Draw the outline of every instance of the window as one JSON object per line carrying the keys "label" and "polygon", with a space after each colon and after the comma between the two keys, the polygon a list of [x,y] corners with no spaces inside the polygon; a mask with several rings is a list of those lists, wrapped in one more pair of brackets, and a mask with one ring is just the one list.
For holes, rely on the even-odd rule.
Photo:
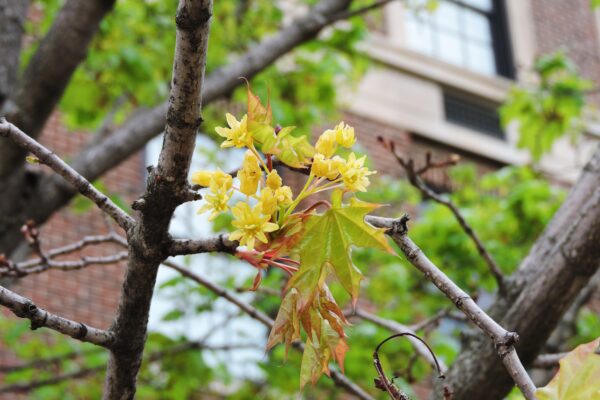
{"label": "window", "polygon": [[458,93],[444,91],[443,95],[445,116],[447,121],[472,129],[493,137],[504,140],[505,137],[501,127],[499,116],[497,112],[497,107],[491,104],[471,98],[470,96],[464,96]]}
{"label": "window", "polygon": [[450,63],[487,75],[499,75],[512,78],[514,73],[512,63],[510,45],[507,32],[506,13],[504,0],[441,0],[437,9],[432,13],[423,12],[417,13],[407,13],[405,28],[406,42],[409,47],[415,50]]}

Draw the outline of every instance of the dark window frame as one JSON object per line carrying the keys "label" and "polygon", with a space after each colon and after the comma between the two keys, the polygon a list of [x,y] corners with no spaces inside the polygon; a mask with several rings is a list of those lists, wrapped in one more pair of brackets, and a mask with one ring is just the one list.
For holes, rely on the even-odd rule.
{"label": "dark window frame", "polygon": [[492,43],[496,69],[496,73],[501,76],[511,79],[515,79],[515,71],[510,36],[507,13],[506,4],[506,0],[492,0],[492,8],[489,10],[480,8],[464,2],[460,0],[444,0],[465,8],[484,16],[488,19],[491,31]]}

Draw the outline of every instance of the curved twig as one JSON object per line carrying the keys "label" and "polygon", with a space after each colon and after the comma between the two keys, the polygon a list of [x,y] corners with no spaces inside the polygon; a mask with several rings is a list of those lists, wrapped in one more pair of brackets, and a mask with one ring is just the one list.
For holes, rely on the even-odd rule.
{"label": "curved twig", "polygon": [[439,379],[445,379],[435,354],[429,345],[425,341],[415,334],[408,332],[400,332],[392,335],[380,342],[373,353],[373,362],[379,376],[375,381],[376,387],[387,392],[393,400],[409,400],[408,396],[399,390],[386,376],[381,364],[379,356],[379,351],[385,343],[395,338],[408,336],[418,340],[425,345],[425,346],[429,351],[437,369]]}

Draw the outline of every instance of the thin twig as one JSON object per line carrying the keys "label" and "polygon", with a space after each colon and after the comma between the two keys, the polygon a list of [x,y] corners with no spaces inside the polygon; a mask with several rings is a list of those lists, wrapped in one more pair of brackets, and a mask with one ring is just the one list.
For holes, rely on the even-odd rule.
{"label": "thin twig", "polygon": [[104,194],[95,188],[92,184],[55,154],[30,137],[14,125],[0,117],[0,136],[7,137],[19,146],[36,156],[39,161],[49,167],[71,184],[83,195],[91,200],[103,211],[112,217],[120,227],[127,231],[134,225],[135,220],[119,207]]}
{"label": "thin twig", "polygon": [[14,313],[17,317],[24,318],[31,320],[31,329],[34,330],[42,327],[46,327],[84,342],[88,342],[103,347],[109,348],[113,341],[113,336],[111,332],[91,327],[79,322],[70,320],[49,312],[35,305],[31,300],[17,294],[0,285],[0,305],[5,306]]}
{"label": "thin twig", "polygon": [[333,17],[333,21],[338,21],[347,19],[364,14],[370,11],[380,8],[395,0],[377,0],[368,5],[354,10],[350,10],[342,12],[338,14]]}
{"label": "thin twig", "polygon": [[15,372],[28,369],[41,369],[59,364],[62,362],[74,359],[83,356],[100,352],[103,348],[96,347],[88,349],[72,351],[68,353],[44,358],[40,358],[18,364],[0,365],[0,374]]}
{"label": "thin twig", "polygon": [[375,227],[388,229],[388,233],[406,256],[407,260],[418,269],[441,291],[477,326],[489,337],[491,338],[504,365],[514,381],[520,389],[527,400],[535,399],[534,393],[536,388],[517,355],[514,345],[518,340],[517,333],[507,331],[481,309],[474,300],[461,289],[426,257],[422,250],[407,236],[407,225],[408,217],[396,219],[368,216],[366,220]]}
{"label": "thin twig", "polygon": [[[354,315],[364,320],[371,322],[396,334],[403,333],[409,333],[413,335],[417,334],[409,327],[392,320],[382,318],[358,308],[355,311]],[[413,337],[413,336],[408,335],[407,339],[409,340],[415,351],[419,355],[430,365],[435,368],[439,368],[443,374],[447,369],[446,365],[441,361],[439,361],[432,357],[431,353],[427,347],[423,345],[422,341]]]}
{"label": "thin twig", "polygon": [[[77,242],[50,250],[42,253],[41,248],[35,251],[40,257],[16,263],[10,261],[4,258],[0,260],[0,277],[7,276],[13,276],[18,277],[43,272],[50,269],[65,270],[70,270],[79,269],[93,265],[105,265],[115,263],[123,260],[127,258],[127,252],[121,252],[114,255],[99,257],[94,257],[86,256],[76,261],[53,261],[54,258],[72,253],[80,250],[88,246],[106,243],[114,243],[124,248],[128,247],[127,240],[114,232],[106,235],[87,236]],[[29,227],[26,231],[26,238],[30,237]],[[39,248],[39,242],[35,233],[36,240]]]}
{"label": "thin twig", "polygon": [[499,289],[502,293],[505,288],[505,278],[500,268],[479,237],[471,226],[466,220],[456,205],[449,199],[444,197],[437,193],[423,181],[421,177],[424,173],[432,169],[443,168],[454,165],[461,159],[457,155],[453,155],[447,160],[434,162],[430,152],[426,153],[424,165],[419,168],[416,167],[413,159],[405,159],[398,154],[395,150],[394,143],[379,136],[378,141],[395,157],[397,161],[404,169],[407,175],[409,182],[421,192],[423,196],[445,206],[450,210],[465,233],[469,236],[476,247],[478,252],[483,259],[492,275],[496,281]]}
{"label": "thin twig", "polygon": [[[102,365],[80,369],[76,371],[66,373],[58,374],[49,378],[16,383],[11,384],[0,387],[0,394],[7,393],[19,393],[28,392],[41,387],[55,385],[68,380],[79,379],[102,372],[106,367],[103,363]],[[220,351],[230,351],[242,349],[257,348],[261,346],[257,344],[237,344],[210,346],[212,345],[206,345],[204,341],[192,341],[175,345],[166,349],[157,351],[150,354],[145,360],[145,362],[154,362],[170,356],[176,355],[188,351],[197,350]],[[36,364],[24,368],[38,368]],[[83,353],[72,353],[71,354],[80,355]],[[8,372],[14,372],[9,370]]]}
{"label": "thin twig", "polygon": [[563,358],[569,353],[563,352],[562,353],[546,354],[542,354],[538,355],[536,359],[533,361],[532,366],[533,368],[546,369],[554,368],[559,366],[559,361]]}

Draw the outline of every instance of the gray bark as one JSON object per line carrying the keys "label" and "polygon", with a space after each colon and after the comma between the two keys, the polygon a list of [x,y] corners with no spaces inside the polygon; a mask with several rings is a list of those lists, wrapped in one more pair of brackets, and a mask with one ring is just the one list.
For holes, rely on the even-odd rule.
{"label": "gray bark", "polygon": [[0,0],[0,53],[2,56],[0,59],[0,109],[2,109],[4,101],[10,97],[16,85],[20,58],[22,38],[24,31],[24,24],[29,1],[25,0]]}
{"label": "gray bark", "polygon": [[[568,308],[598,269],[600,256],[600,173],[600,148],[587,165],[564,203],[515,273],[508,279],[506,294],[500,295],[490,309],[490,315],[507,329],[518,333],[520,339],[516,346],[518,352],[525,365],[531,365]],[[514,384],[495,354],[493,346],[479,334],[474,334],[468,342],[448,372],[446,382],[453,388],[455,400],[480,399],[502,399],[510,390]]]}

